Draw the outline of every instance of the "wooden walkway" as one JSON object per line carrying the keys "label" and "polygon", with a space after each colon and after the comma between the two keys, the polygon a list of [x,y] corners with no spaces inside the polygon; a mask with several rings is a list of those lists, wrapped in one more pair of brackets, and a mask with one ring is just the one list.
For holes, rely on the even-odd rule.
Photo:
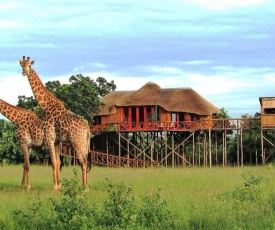
{"label": "wooden walkway", "polygon": [[[127,157],[122,157],[113,155],[91,150],[88,154],[91,154],[92,164],[100,166],[117,167],[121,167],[142,168],[150,167],[152,166],[159,167],[160,163],[160,162],[150,160],[146,160],[134,159]],[[73,158],[77,160],[78,160],[78,158],[75,153],[71,148],[70,146],[64,146],[62,149],[62,156]]]}
{"label": "wooden walkway", "polygon": [[128,157],[121,157],[104,153],[99,152],[95,151],[90,151],[92,158],[92,162],[93,164],[106,166],[113,167],[129,167],[136,168],[156,166],[160,165],[159,162],[153,161],[136,159],[132,159]]}

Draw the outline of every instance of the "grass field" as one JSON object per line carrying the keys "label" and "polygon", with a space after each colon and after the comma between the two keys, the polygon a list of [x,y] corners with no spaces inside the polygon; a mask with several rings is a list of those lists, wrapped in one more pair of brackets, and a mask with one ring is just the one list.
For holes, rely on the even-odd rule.
{"label": "grass field", "polygon": [[[89,191],[87,194],[87,198],[90,203],[102,206],[108,194],[106,184],[106,178],[114,184],[123,184],[127,187],[131,188],[133,196],[138,197],[142,197],[148,195],[155,195],[159,188],[161,192],[161,200],[166,201],[167,207],[171,212],[178,229],[275,229],[275,185],[275,166],[270,165],[264,166],[235,168],[231,167],[195,168],[164,168],[158,169],[154,168],[142,169],[93,167],[89,175]],[[20,188],[22,172],[22,165],[19,166],[6,166],[0,167],[0,201],[1,205],[0,220],[4,225],[6,220],[14,210],[24,210],[38,200],[47,203],[50,198],[61,199],[63,192],[53,192],[52,171],[50,166],[31,166],[31,181],[32,187],[30,191]],[[70,179],[74,177],[73,167],[66,167],[62,169],[62,178]],[[80,173],[80,169],[77,167],[78,176],[81,182]],[[11,224],[11,229],[15,226]]]}

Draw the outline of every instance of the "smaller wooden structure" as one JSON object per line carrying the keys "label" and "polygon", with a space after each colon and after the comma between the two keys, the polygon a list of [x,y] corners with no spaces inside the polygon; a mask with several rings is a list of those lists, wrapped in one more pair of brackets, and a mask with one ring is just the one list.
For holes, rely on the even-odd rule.
{"label": "smaller wooden structure", "polygon": [[261,107],[261,144],[262,154],[263,164],[265,164],[266,160],[267,160],[265,148],[265,143],[274,147],[275,147],[275,143],[268,137],[268,133],[272,132],[274,135],[275,125],[275,97],[260,97],[259,99]]}
{"label": "smaller wooden structure", "polygon": [[262,128],[275,128],[275,97],[260,97],[259,99],[261,107],[261,124]]}

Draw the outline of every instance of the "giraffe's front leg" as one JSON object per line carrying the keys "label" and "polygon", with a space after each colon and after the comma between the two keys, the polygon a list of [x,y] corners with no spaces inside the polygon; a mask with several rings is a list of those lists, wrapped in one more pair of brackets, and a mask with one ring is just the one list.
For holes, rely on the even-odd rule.
{"label": "giraffe's front leg", "polygon": [[49,150],[52,164],[53,172],[54,190],[59,190],[60,188],[60,175],[59,177],[60,171],[59,172],[60,160],[56,155],[55,142],[56,137],[54,125],[52,124],[54,124],[52,120],[47,120],[46,124],[45,125],[45,136],[46,144]]}
{"label": "giraffe's front leg", "polygon": [[61,177],[60,173],[61,163],[60,157],[61,153],[62,149],[61,151],[61,146],[59,145],[55,145],[55,149],[56,163],[56,174],[57,186],[57,190],[60,190],[61,188]]}
{"label": "giraffe's front leg", "polygon": [[54,189],[55,190],[59,190],[58,171],[59,172],[58,162],[55,152],[55,148],[54,143],[52,139],[47,139],[47,145],[49,149],[52,165],[53,173]]}
{"label": "giraffe's front leg", "polygon": [[84,153],[83,155],[80,154],[79,156],[78,154],[80,162],[82,171],[82,182],[83,186],[85,186],[87,192],[89,190],[88,185],[88,167],[87,158],[83,157]]}
{"label": "giraffe's front leg", "polygon": [[27,181],[27,188],[30,189],[31,185],[30,185],[29,168],[30,170],[29,153],[29,149],[27,145],[23,143],[21,144],[21,148],[23,152],[24,160],[23,171],[23,175],[21,185],[22,188],[24,188],[25,186],[26,179]]}

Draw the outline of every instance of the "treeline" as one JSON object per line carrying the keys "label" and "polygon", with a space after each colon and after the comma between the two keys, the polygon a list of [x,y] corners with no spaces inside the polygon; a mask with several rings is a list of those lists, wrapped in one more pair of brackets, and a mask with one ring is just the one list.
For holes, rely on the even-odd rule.
{"label": "treeline", "polygon": [[[99,112],[100,108],[105,105],[99,100],[110,92],[115,90],[116,88],[114,81],[108,82],[104,77],[98,77],[95,81],[88,76],[86,77],[81,74],[70,76],[68,84],[62,84],[58,81],[50,81],[45,84],[46,88],[50,91],[63,102],[66,109],[86,119],[90,125],[93,121],[93,114]],[[20,144],[16,136],[17,127],[11,121],[4,119],[0,119],[0,164],[18,164],[23,162],[23,154],[21,153]],[[44,115],[37,102],[33,96],[20,95],[18,98],[18,102],[16,106],[30,110],[36,113],[40,119],[44,119]],[[48,164],[50,160],[48,152],[45,146],[40,147],[36,147],[32,149],[32,153],[30,157],[30,162],[37,164]]]}

